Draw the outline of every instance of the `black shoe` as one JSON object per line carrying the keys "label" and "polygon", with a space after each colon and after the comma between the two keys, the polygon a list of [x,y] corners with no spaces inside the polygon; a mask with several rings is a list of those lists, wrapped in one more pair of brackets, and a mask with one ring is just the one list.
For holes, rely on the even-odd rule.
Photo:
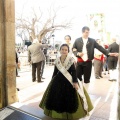
{"label": "black shoe", "polygon": [[17,88],[16,87],[17,91],[21,91],[19,90],[21,89]]}
{"label": "black shoe", "polygon": [[16,77],[20,77],[18,74]]}
{"label": "black shoe", "polygon": [[39,83],[45,82],[43,81],[36,81]]}
{"label": "black shoe", "polygon": [[36,78],[35,80],[32,80],[32,82],[36,82]]}
{"label": "black shoe", "polygon": [[42,79],[45,79],[43,76]]}
{"label": "black shoe", "polygon": [[97,76],[97,77],[94,78],[99,79],[101,78]]}
{"label": "black shoe", "polygon": [[100,78],[103,78],[103,76],[100,76]]}
{"label": "black shoe", "polygon": [[113,82],[113,79],[107,79],[112,82]]}

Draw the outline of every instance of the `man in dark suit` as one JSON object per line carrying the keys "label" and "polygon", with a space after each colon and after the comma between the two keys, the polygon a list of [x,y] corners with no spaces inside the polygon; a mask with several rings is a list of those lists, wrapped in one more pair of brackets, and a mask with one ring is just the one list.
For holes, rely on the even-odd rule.
{"label": "man in dark suit", "polygon": [[91,73],[92,65],[92,61],[94,57],[94,48],[98,49],[100,51],[107,56],[110,55],[115,55],[111,53],[110,53],[101,46],[93,39],[88,37],[89,35],[89,31],[90,31],[89,27],[86,26],[82,28],[82,37],[79,38],[75,40],[74,44],[73,45],[73,52],[74,54],[77,58],[77,64],[76,68],[77,72],[77,76],[80,81],[82,81],[82,75],[84,75],[84,83],[85,83],[84,85],[87,90],[90,82]]}
{"label": "man in dark suit", "polygon": [[[108,59],[108,66],[110,74],[110,78],[109,81],[113,81],[114,79],[116,82],[116,77],[115,79],[116,75],[116,70],[118,59],[118,57],[113,56],[109,56]],[[113,43],[109,45],[108,50],[110,52],[114,53],[118,53],[119,51],[119,46],[116,42],[116,38],[112,38],[112,41]]]}

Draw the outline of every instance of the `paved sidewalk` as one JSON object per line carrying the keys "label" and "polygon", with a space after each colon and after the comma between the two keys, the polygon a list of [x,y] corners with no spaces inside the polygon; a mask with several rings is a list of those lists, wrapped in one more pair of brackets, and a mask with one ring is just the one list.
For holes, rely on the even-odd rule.
{"label": "paved sidewalk", "polygon": [[[12,106],[13,106],[27,112],[32,114],[42,119],[43,120],[54,120],[44,115],[43,111],[39,108],[39,104],[43,94],[45,90],[51,79],[51,78],[53,71],[53,66],[47,66],[45,67],[44,76],[46,78],[43,83],[32,82],[31,71],[31,67],[29,66],[23,66],[19,72],[20,77],[17,77],[17,88],[21,89],[18,92],[19,102],[13,104]],[[115,81],[113,82],[108,81],[109,75],[103,75],[103,78],[99,79],[95,79],[94,76],[94,71],[92,74],[91,81],[88,93],[89,93],[90,96],[94,106],[94,110],[91,112],[91,116],[90,117],[85,119],[86,120],[90,119],[91,120],[108,120],[112,117],[116,115],[114,115],[113,107],[116,100],[114,96],[115,89],[116,87],[116,83]],[[110,120],[117,120],[114,118]],[[117,75],[119,73],[116,73],[116,77]]]}

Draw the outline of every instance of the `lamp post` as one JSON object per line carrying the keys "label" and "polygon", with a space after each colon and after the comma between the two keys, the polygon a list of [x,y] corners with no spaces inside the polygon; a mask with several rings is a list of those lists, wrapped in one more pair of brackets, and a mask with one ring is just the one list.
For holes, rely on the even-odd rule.
{"label": "lamp post", "polygon": [[53,50],[54,48],[54,39],[55,35],[54,34],[52,35],[53,41]]}

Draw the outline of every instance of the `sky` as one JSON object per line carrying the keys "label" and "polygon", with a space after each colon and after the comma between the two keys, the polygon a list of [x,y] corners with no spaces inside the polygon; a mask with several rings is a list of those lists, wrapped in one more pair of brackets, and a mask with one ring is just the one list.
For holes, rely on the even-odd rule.
{"label": "sky", "polygon": [[15,0],[15,9],[16,17],[19,13],[23,12],[26,16],[30,15],[31,8],[34,7],[37,11],[40,6],[40,8],[43,12],[44,10],[44,16],[48,17],[47,16],[47,10],[49,10],[50,6],[56,8],[60,6],[63,7],[58,13],[57,15],[58,17],[57,22],[61,22],[65,20],[69,20],[68,21],[72,18],[73,18],[72,22],[73,24],[71,29],[69,30],[63,30],[55,32],[55,40],[64,40],[64,36],[68,34],[71,35],[73,41],[77,38],[81,36],[81,28],[86,25],[88,25],[88,21],[86,16],[87,14],[96,13],[104,13],[105,15],[106,21],[105,26],[106,24],[106,30],[115,34],[119,33],[120,23],[119,25],[120,17],[120,12],[119,14],[120,9],[119,4],[120,6],[120,0]]}

